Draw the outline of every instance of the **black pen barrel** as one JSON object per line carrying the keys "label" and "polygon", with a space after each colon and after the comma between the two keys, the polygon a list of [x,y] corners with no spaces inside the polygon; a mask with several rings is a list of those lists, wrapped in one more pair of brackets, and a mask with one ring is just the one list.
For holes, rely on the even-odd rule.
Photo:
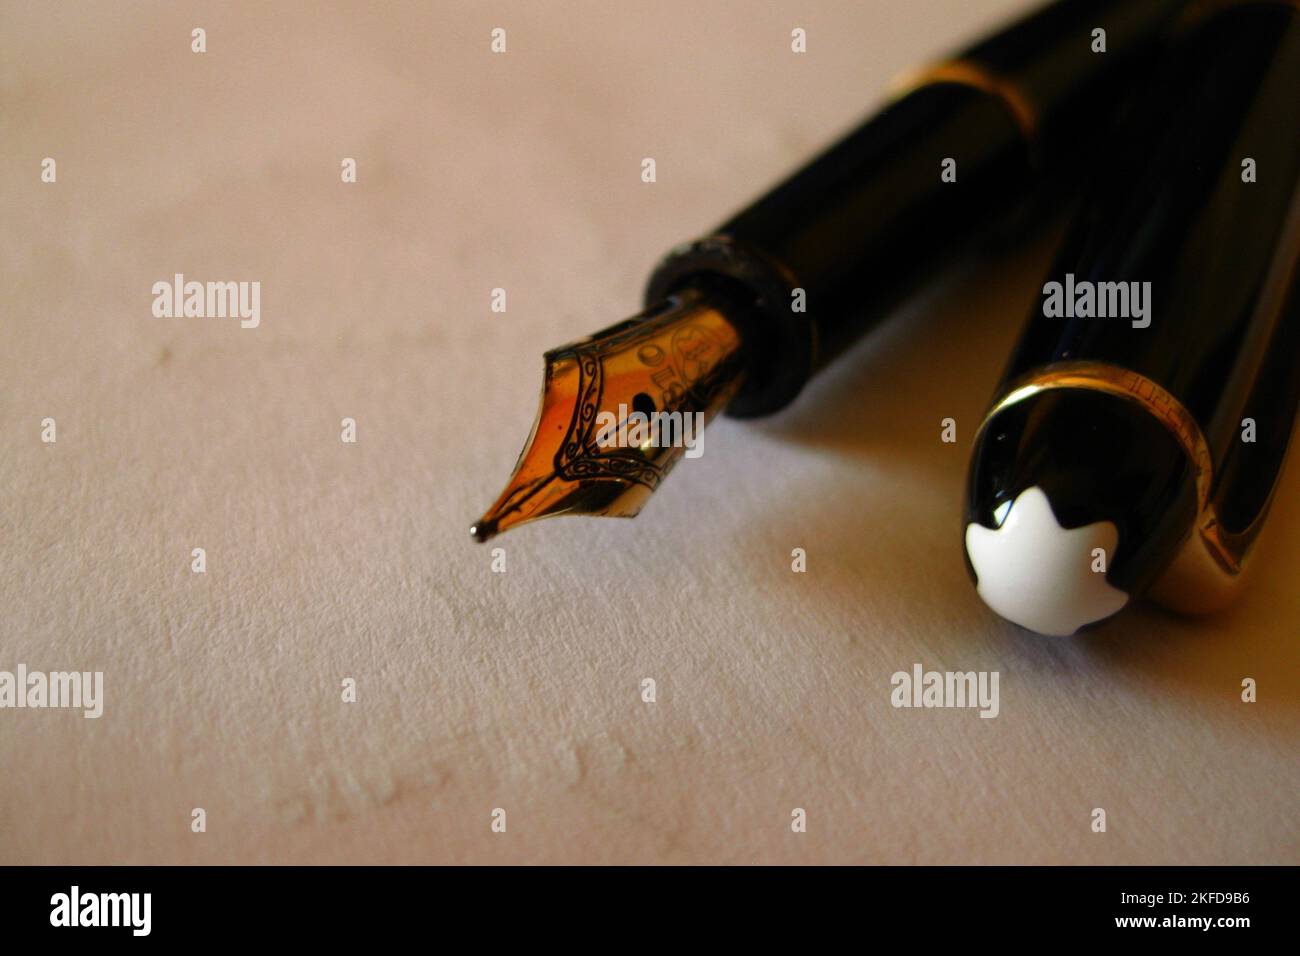
{"label": "black pen barrel", "polygon": [[839,354],[909,292],[958,253],[1018,215],[1043,181],[1075,168],[1155,49],[1182,0],[1061,0],[916,78],[913,87],[787,180],[703,238],[672,250],[648,282],[647,303],[654,304],[687,284],[710,284],[753,307],[737,309],[751,320],[744,332],[751,358],[746,383],[728,411],[741,417],[771,413],[791,401],[811,374]]}

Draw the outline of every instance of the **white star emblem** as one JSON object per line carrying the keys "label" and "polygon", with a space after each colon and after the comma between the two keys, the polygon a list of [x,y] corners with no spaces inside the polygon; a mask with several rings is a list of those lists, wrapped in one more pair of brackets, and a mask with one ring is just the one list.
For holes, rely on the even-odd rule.
{"label": "white star emblem", "polygon": [[1107,567],[1118,542],[1118,530],[1112,522],[1103,521],[1067,531],[1058,523],[1045,493],[1036,486],[1021,493],[1011,505],[1000,528],[993,531],[973,522],[966,529],[966,549],[978,579],[977,590],[983,600],[1000,615],[1027,629],[1052,636],[1068,636],[1084,626],[1113,615],[1127,603],[1128,594],[1108,584],[1104,571],[1095,571],[1095,549],[1103,548]]}

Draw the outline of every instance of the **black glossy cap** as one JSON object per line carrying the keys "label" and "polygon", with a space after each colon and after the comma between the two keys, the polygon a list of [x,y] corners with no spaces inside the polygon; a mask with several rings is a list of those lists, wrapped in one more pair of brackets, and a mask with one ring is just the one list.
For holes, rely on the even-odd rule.
{"label": "black glossy cap", "polygon": [[[1136,598],[1170,565],[1193,528],[1197,512],[1196,473],[1182,446],[1164,424],[1133,400],[1086,389],[1047,389],[998,411],[978,437],[968,478],[963,529],[974,522],[991,529],[1000,527],[1012,503],[1028,488],[1042,489],[1061,528],[1074,529],[1106,520],[1118,528],[1118,544],[1108,563],[1107,581]],[[967,572],[976,577],[967,554]]]}

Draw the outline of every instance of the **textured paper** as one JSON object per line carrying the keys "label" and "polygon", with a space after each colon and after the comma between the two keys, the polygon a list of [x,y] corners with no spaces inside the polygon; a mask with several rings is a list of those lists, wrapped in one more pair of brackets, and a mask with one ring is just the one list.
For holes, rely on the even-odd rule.
{"label": "textured paper", "polygon": [[[960,501],[971,436],[1050,260],[1052,235],[933,286],[775,419],[710,427],[702,459],[682,463],[638,520],[554,519],[504,535],[506,574],[466,530],[504,484],[534,413],[543,352],[635,312],[646,271],[668,246],[709,228],[867,113],[895,73],[942,53],[1022,8],[1016,1],[728,3],[90,4],[5,3],[0,9],[0,266],[0,668],[103,670],[107,701],[98,721],[64,710],[0,710],[0,863],[477,862],[1300,863],[1297,470],[1282,487],[1247,601],[1216,619],[1192,622],[1139,606],[1084,639],[1041,639],[999,621],[981,604],[962,567]],[[999,671],[1001,714],[891,708],[890,675],[920,662],[926,669]],[[152,283],[186,278],[262,282],[262,324],[152,316]],[[508,289],[508,312],[488,310],[494,287]],[[807,29],[808,53],[790,52],[792,28]],[[958,443],[940,442],[942,418],[957,419]],[[1258,680],[1258,703],[1240,701],[1242,678]],[[339,441],[343,417],[357,420],[358,443]],[[42,158],[57,159],[57,183],[40,182]],[[357,159],[358,183],[340,182],[343,158]],[[793,548],[807,549],[808,573],[790,572]],[[488,49],[495,26],[507,28],[507,53]],[[57,444],[39,441],[43,418],[57,420]],[[640,182],[642,158],[656,158],[657,183]],[[207,30],[207,53],[191,53],[192,28]],[[190,573],[194,547],[206,549],[207,573]],[[807,811],[807,833],[791,832],[792,809]],[[1090,831],[1096,807],[1107,810],[1107,833]],[[191,832],[193,808],[206,810],[207,832]],[[490,831],[494,808],[507,811],[506,833]],[[656,680],[657,702],[641,701],[642,679]]]}

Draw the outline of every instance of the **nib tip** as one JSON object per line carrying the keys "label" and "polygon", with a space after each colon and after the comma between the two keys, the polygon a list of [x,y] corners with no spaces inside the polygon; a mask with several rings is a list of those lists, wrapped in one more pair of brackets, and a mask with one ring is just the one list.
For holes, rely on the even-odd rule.
{"label": "nib tip", "polygon": [[471,536],[477,541],[481,543],[487,541],[497,533],[497,522],[493,520],[484,519],[471,526],[470,531]]}

